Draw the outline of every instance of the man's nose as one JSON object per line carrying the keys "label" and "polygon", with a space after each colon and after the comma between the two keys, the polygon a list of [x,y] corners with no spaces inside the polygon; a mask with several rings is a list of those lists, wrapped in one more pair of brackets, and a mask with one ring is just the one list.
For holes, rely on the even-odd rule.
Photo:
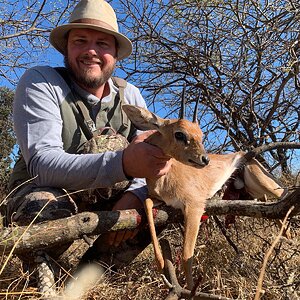
{"label": "man's nose", "polygon": [[98,55],[100,54],[99,49],[99,47],[96,42],[92,41],[87,42],[84,48],[84,52],[90,55],[95,56],[93,55]]}
{"label": "man's nose", "polygon": [[99,54],[95,45],[92,44],[88,45],[88,46],[86,50],[86,52],[90,55],[94,56]]}

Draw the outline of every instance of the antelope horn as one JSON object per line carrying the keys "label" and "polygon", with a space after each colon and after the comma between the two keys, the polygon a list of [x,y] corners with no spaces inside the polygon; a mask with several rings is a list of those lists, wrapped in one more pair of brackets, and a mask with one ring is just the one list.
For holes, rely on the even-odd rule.
{"label": "antelope horn", "polygon": [[197,99],[193,115],[193,121],[194,123],[198,123],[197,117],[198,111],[198,109],[199,99]]}
{"label": "antelope horn", "polygon": [[184,119],[185,115],[185,94],[186,84],[184,84],[181,98],[181,107],[179,115],[179,119]]}

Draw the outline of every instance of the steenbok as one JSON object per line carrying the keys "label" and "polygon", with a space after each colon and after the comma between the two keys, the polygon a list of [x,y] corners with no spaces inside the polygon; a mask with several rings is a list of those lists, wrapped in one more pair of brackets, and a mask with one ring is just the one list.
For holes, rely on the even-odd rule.
{"label": "steenbok", "polygon": [[[130,105],[123,105],[123,109],[137,129],[144,130],[158,130],[145,141],[162,149],[165,154],[170,156],[172,161],[171,170],[164,176],[154,179],[146,178],[148,189],[148,197],[145,202],[145,207],[157,264],[160,271],[164,268],[164,261],[159,246],[154,224],[152,209],[154,200],[163,201],[168,205],[182,210],[184,218],[183,264],[189,290],[193,288],[192,265],[193,256],[201,218],[204,212],[207,199],[211,198],[226,182],[232,175],[236,169],[242,166],[245,162],[243,158],[245,152],[238,152],[224,155],[212,154],[207,155],[202,144],[202,132],[194,118],[193,122],[182,119],[164,119],[143,108]],[[244,178],[245,186],[250,194],[280,193],[279,186],[256,160],[252,159],[245,167]]]}

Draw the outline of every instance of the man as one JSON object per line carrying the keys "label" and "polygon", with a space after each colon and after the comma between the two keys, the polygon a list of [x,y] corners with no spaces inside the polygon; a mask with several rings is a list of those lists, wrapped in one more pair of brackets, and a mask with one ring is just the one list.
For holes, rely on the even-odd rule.
{"label": "man", "polygon": [[[128,38],[119,33],[115,14],[111,6],[103,0],[82,0],[75,8],[71,15],[69,23],[53,29],[50,35],[50,43],[64,56],[67,73],[47,66],[30,68],[21,78],[16,91],[14,106],[14,127],[22,156],[15,166],[9,187],[16,190],[7,202],[7,223],[15,222],[20,225],[28,225],[36,216],[38,221],[67,217],[80,211],[80,196],[69,196],[70,192],[86,189],[108,188],[118,182],[130,179],[130,185],[114,205],[113,210],[136,208],[141,207],[147,191],[143,178],[163,176],[170,168],[169,158],[164,155],[160,149],[143,142],[151,132],[146,132],[136,135],[136,131],[123,114],[122,109],[121,89],[111,78],[117,61],[126,58],[131,54],[132,46]],[[83,103],[95,130],[109,126],[132,142],[123,150],[94,154],[82,154],[83,145],[87,140],[85,122],[80,121],[84,114],[77,105],[78,99]],[[124,102],[145,107],[145,103],[138,89],[128,82],[123,92]],[[134,232],[121,232],[110,235],[109,243],[117,245],[133,236]]]}

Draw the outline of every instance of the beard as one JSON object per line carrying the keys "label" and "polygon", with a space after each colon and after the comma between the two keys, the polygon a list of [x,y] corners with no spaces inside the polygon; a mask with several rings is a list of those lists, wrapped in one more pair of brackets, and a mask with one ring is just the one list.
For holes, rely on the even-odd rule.
{"label": "beard", "polygon": [[106,83],[112,75],[114,71],[116,64],[116,63],[110,66],[106,65],[99,76],[95,77],[90,75],[88,70],[80,70],[80,72],[77,71],[72,65],[69,61],[67,55],[64,58],[64,63],[66,68],[71,76],[79,85],[88,89],[96,89],[100,87]]}

